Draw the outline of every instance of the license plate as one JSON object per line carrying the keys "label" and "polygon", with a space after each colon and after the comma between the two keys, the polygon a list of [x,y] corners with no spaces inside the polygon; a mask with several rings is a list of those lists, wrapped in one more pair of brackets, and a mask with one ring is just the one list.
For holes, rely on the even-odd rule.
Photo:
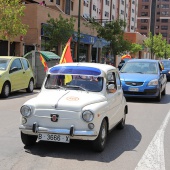
{"label": "license plate", "polygon": [[139,90],[138,88],[129,88],[129,91],[136,92],[140,91]]}
{"label": "license plate", "polygon": [[52,134],[44,133],[39,133],[38,136],[38,140],[49,141],[58,142],[69,143],[70,141],[70,136],[68,135]]}

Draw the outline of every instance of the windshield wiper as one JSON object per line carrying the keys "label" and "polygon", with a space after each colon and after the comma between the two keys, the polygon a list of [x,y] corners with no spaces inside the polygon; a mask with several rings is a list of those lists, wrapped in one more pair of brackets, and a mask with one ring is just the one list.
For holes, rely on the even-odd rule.
{"label": "windshield wiper", "polygon": [[60,88],[65,89],[64,87],[57,85],[49,85],[51,86],[46,86],[47,89],[56,89]]}
{"label": "windshield wiper", "polygon": [[78,88],[83,90],[87,92],[88,92],[88,90],[80,86],[71,85],[67,85],[64,87],[69,88]]}

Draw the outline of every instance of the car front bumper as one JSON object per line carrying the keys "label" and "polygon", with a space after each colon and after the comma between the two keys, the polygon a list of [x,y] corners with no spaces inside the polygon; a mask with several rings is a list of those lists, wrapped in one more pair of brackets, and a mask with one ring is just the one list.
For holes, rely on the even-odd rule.
{"label": "car front bumper", "polygon": [[52,134],[69,135],[70,137],[70,139],[74,139],[87,140],[92,140],[96,139],[98,135],[97,131],[91,130],[76,130],[74,126],[73,125],[69,128],[71,129],[59,129],[43,127],[39,127],[37,123],[35,122],[32,127],[30,126],[28,126],[20,125],[19,128],[23,133],[31,135],[37,135],[38,137],[38,133],[45,133]]}

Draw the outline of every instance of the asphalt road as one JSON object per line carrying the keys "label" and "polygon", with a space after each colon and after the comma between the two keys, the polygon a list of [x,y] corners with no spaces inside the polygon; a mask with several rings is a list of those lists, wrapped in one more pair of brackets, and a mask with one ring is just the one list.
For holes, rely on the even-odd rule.
{"label": "asphalt road", "polygon": [[127,116],[125,129],[121,131],[115,129],[109,134],[106,149],[101,153],[97,153],[92,150],[90,145],[88,142],[80,141],[73,141],[69,144],[48,142],[38,142],[34,147],[24,147],[21,141],[19,128],[20,112],[20,108],[24,102],[38,94],[38,89],[32,94],[28,94],[23,91],[17,93],[13,93],[8,99],[0,99],[0,170],[106,170],[170,170],[170,160],[169,162],[170,154],[170,132],[169,134],[170,126],[170,81],[167,84],[167,92],[166,96],[163,96],[162,100],[159,104],[153,100],[127,100],[129,108],[129,112]]}

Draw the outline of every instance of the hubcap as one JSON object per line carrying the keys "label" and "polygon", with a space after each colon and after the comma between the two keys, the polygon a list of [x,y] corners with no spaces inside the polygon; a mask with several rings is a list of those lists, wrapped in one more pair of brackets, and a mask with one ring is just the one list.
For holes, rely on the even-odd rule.
{"label": "hubcap", "polygon": [[7,84],[5,87],[5,96],[8,96],[9,94],[9,86]]}
{"label": "hubcap", "polygon": [[106,129],[104,124],[102,127],[101,139],[102,137],[102,146],[104,144],[106,135]]}
{"label": "hubcap", "polygon": [[32,92],[34,86],[33,84],[33,81],[30,81],[30,83],[29,87]]}

